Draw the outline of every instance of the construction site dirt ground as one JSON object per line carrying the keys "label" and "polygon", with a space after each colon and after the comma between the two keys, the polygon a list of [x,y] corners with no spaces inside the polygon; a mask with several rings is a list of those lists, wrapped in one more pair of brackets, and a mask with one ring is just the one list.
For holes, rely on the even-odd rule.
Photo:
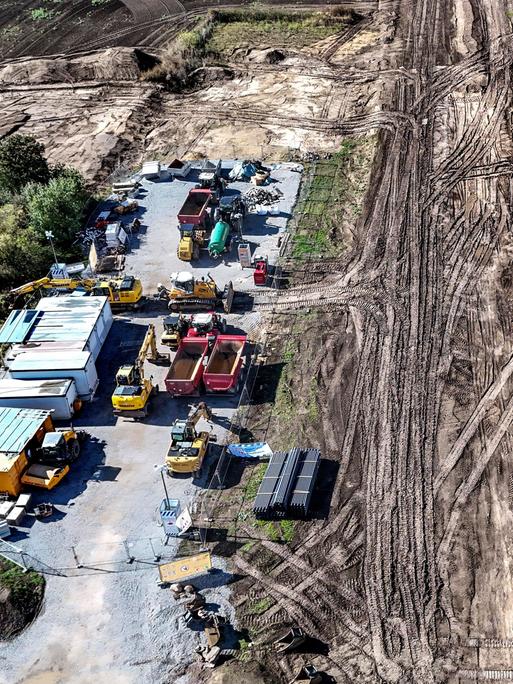
{"label": "construction site dirt ground", "polygon": [[[285,265],[294,274],[290,290],[270,295],[262,335],[269,343],[247,430],[272,442],[301,440],[322,448],[328,511],[317,504],[313,520],[277,527],[253,525],[250,517],[251,467],[226,479],[235,488],[221,492],[212,527],[242,531],[244,538],[217,550],[228,556],[226,570],[240,578],[230,601],[252,640],[241,659],[262,665],[247,677],[286,683],[308,661],[338,682],[464,682],[513,679],[512,583],[513,473],[511,464],[513,405],[511,185],[512,167],[511,7],[508,2],[485,3],[478,0],[382,0],[341,5],[358,9],[363,19],[352,29],[319,45],[288,52],[276,62],[269,52],[277,46],[263,46],[219,70],[204,69],[202,85],[180,95],[138,80],[140,68],[130,49],[116,54],[126,70],[122,81],[112,81],[100,53],[95,53],[102,70],[70,83],[68,56],[51,62],[54,75],[41,74],[39,86],[26,76],[22,60],[2,66],[2,130],[32,133],[46,143],[52,160],[76,163],[92,181],[105,178],[117,163],[133,165],[150,156],[262,157],[277,160],[336,151],[347,137],[372,136],[377,141],[361,209],[346,226],[352,240],[329,258],[289,259]],[[301,626],[313,639],[302,653],[277,657],[270,642],[277,631],[293,623]],[[234,662],[212,673],[189,668],[188,679],[222,682],[225,675],[243,682],[247,664]],[[135,614],[117,640],[139,638]],[[152,53],[155,26],[137,44]],[[41,639],[22,638],[27,649],[48,637],[36,621]],[[71,650],[73,664],[84,661],[82,653]],[[144,630],[152,630],[154,613],[144,621]],[[182,639],[181,630],[157,638]],[[47,608],[58,610],[58,593]],[[139,587],[126,590],[127,604]],[[152,662],[164,657],[159,645]]]}

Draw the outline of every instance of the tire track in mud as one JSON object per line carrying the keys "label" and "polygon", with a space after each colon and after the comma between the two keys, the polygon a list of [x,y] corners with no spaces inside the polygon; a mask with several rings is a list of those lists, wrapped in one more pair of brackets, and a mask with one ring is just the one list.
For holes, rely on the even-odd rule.
{"label": "tire track in mud", "polygon": [[[451,359],[450,344],[466,293],[472,289],[490,258],[508,211],[502,209],[498,227],[492,227],[492,214],[484,204],[473,207],[479,216],[473,218],[451,208],[453,189],[476,173],[491,189],[495,173],[508,173],[507,162],[488,158],[489,141],[498,137],[510,101],[508,76],[505,72],[511,56],[481,50],[461,63],[435,72],[435,46],[437,22],[445,15],[438,0],[430,0],[412,8],[409,2],[395,5],[409,21],[404,62],[418,73],[418,78],[396,89],[393,123],[385,145],[394,150],[376,181],[383,191],[374,195],[373,206],[366,220],[367,245],[345,278],[344,285],[364,281],[369,272],[380,275],[387,296],[381,299],[388,326],[371,328],[372,317],[362,319],[362,347],[344,435],[343,459],[349,459],[357,437],[366,486],[364,513],[361,522],[366,535],[363,568],[373,658],[380,678],[391,683],[402,678],[423,684],[432,681],[436,646],[428,636],[438,597],[438,573],[444,574],[445,556],[440,550],[435,560],[434,494],[456,462],[507,379],[503,373],[480,403],[454,451],[438,475],[434,468],[439,415],[445,378]],[[440,107],[448,106],[449,95],[468,79],[487,73],[488,83],[460,140],[451,140],[448,157],[442,162],[434,162],[434,119]],[[513,409],[509,404],[493,437],[454,501],[452,518],[442,551],[447,550],[465,502],[513,419]],[[310,536],[293,552],[296,558],[316,550],[321,553],[325,543],[342,544],[339,527],[348,506],[342,504],[343,465],[333,500],[335,515],[323,528]],[[372,359],[365,348],[373,330]],[[400,116],[406,111],[415,111],[414,121]],[[384,250],[377,251],[378,238],[385,238]]]}

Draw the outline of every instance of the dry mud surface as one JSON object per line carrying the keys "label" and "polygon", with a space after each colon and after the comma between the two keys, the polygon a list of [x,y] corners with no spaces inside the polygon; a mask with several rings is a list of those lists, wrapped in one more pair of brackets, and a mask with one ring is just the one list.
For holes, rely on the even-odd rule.
{"label": "dry mud surface", "polygon": [[[52,161],[69,161],[97,179],[119,160],[155,155],[274,156],[279,151],[336,150],[343,135],[378,134],[378,148],[363,215],[354,227],[354,248],[341,259],[309,268],[309,282],[276,297],[270,332],[283,335],[278,313],[310,308],[328,309],[322,326],[308,333],[319,341],[314,348],[303,342],[310,355],[304,372],[318,379],[321,404],[317,430],[306,433],[338,467],[328,520],[315,520],[290,548],[269,540],[232,559],[237,571],[250,578],[251,589],[273,599],[273,605],[249,621],[260,638],[253,657],[269,667],[274,681],[289,681],[299,662],[310,661],[340,682],[459,682],[513,679],[513,468],[511,464],[513,405],[511,181],[511,67],[513,51],[510,5],[503,0],[382,0],[375,3],[349,3],[367,15],[356,29],[274,64],[252,59],[233,66],[233,76],[187,95],[173,95],[134,79],[56,83],[39,87],[13,82],[12,64],[1,69],[3,126],[33,133],[47,143]],[[327,647],[319,655],[275,657],[264,641],[286,623],[297,623]],[[145,45],[154,44],[153,23]]]}

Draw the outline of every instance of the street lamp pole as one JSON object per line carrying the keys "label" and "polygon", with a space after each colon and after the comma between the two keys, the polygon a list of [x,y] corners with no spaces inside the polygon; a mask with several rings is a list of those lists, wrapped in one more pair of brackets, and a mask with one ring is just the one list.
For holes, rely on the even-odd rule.
{"label": "street lamp pole", "polygon": [[166,501],[166,509],[168,509],[169,505],[169,497],[166,484],[165,482],[164,471],[165,470],[161,469],[161,476],[164,489],[165,493]]}
{"label": "street lamp pole", "polygon": [[56,254],[53,241],[53,233],[50,231],[45,231],[45,235],[46,237],[49,241],[50,242],[54,258],[54,262],[56,266],[58,262]]}

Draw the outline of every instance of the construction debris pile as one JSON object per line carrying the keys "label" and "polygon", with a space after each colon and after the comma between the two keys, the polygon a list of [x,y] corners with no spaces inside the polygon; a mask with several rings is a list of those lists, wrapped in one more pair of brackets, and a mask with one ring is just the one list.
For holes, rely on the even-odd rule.
{"label": "construction debris pile", "polygon": [[260,206],[269,206],[280,200],[283,194],[278,188],[268,189],[260,187],[253,187],[244,194],[243,199],[246,207],[249,212]]}
{"label": "construction debris pile", "polygon": [[222,640],[222,627],[227,624],[225,617],[211,610],[206,609],[206,601],[204,597],[192,584],[184,585],[176,583],[170,587],[175,600],[184,599],[185,612],[183,616],[186,625],[190,626],[199,621],[203,623],[206,644],[198,647],[196,651],[204,663],[206,667],[213,668],[218,664],[220,658],[236,655],[237,651],[232,649],[222,649],[219,645]]}

